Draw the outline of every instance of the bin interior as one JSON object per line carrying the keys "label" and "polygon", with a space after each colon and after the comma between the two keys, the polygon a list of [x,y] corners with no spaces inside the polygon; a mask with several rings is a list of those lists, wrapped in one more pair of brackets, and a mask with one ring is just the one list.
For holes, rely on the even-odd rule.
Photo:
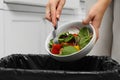
{"label": "bin interior", "polygon": [[0,67],[5,68],[20,69],[24,69],[37,70],[35,69],[40,70],[57,70],[72,71],[85,71],[83,72],[88,71],[86,72],[91,71],[104,71],[113,70],[117,68],[115,67],[119,64],[117,62],[113,60],[109,57],[105,57],[101,56],[102,57],[92,56],[87,56],[79,60],[70,62],[60,62],[56,60],[55,60],[48,55],[35,55],[27,54],[29,55],[17,54],[13,54],[15,55],[6,56],[8,57],[1,58],[0,63]]}

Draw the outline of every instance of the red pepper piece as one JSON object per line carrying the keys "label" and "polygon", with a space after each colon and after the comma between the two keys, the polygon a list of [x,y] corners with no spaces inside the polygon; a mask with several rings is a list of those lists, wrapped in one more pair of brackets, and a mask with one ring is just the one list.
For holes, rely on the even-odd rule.
{"label": "red pepper piece", "polygon": [[73,34],[74,37],[78,36],[78,34]]}
{"label": "red pepper piece", "polygon": [[52,47],[51,52],[54,54],[59,54],[60,50],[62,46],[61,44],[53,44]]}

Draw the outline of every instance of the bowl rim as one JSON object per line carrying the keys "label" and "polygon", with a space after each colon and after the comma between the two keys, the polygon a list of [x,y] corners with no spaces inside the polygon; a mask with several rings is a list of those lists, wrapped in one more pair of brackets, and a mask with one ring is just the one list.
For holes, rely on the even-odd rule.
{"label": "bowl rim", "polygon": [[[81,52],[82,51],[87,47],[89,47],[90,44],[93,40],[95,35],[96,36],[96,34],[95,29],[91,23],[90,23],[85,26],[89,25],[91,27],[93,34],[93,36],[87,45],[80,50],[71,54],[67,55],[60,55],[52,54],[48,48],[48,44],[47,40],[48,42],[48,37],[49,39],[51,35],[52,34],[48,35],[47,39],[45,43],[46,43],[45,45],[46,49],[50,55],[57,57],[61,58],[59,57],[63,58],[64,57],[68,57],[76,54]],[[78,21],[71,21],[64,24],[59,27],[58,29],[66,25],[79,22],[82,24],[82,22],[77,20]],[[94,38],[96,39],[96,37]],[[52,33],[52,32],[51,31],[51,33]]]}

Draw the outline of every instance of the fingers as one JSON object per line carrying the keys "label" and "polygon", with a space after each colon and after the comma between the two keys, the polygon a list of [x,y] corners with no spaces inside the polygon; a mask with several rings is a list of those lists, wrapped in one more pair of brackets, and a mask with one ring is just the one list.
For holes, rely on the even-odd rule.
{"label": "fingers", "polygon": [[57,9],[56,16],[59,21],[60,16],[62,12],[62,9],[64,5],[66,0],[60,0],[59,5],[58,3]]}
{"label": "fingers", "polygon": [[92,24],[95,30],[96,34],[96,42],[98,40],[99,36],[99,28],[101,21],[98,16],[97,16],[93,14],[91,14],[89,13],[86,18],[81,22],[85,25],[86,25],[90,23]]}
{"label": "fingers", "polygon": [[46,19],[50,21],[51,23],[52,21],[53,26],[57,26],[56,25],[57,20],[59,20],[62,10],[62,9],[64,5],[66,0],[49,0],[48,4],[46,6],[46,16],[45,14]]}
{"label": "fingers", "polygon": [[93,26],[95,30],[96,34],[96,42],[98,40],[99,36],[99,27],[98,29],[94,23],[92,23]]}
{"label": "fingers", "polygon": [[93,20],[95,16],[91,14],[88,14],[86,18],[81,22],[86,25],[87,24],[88,24]]}
{"label": "fingers", "polygon": [[50,10],[50,12],[52,20],[53,26],[56,26],[56,11],[57,3],[51,3]]}
{"label": "fingers", "polygon": [[97,15],[92,22],[93,27],[95,28],[96,34],[96,40],[98,40],[99,36],[99,29],[101,22],[101,20]]}
{"label": "fingers", "polygon": [[46,13],[45,18],[49,21],[51,22],[52,21],[50,11],[50,5],[48,3],[46,6]]}
{"label": "fingers", "polygon": [[56,8],[59,1],[60,0],[49,0],[48,4],[46,6],[46,16],[45,14],[46,19],[50,21],[50,23],[51,21],[54,27],[56,24]]}

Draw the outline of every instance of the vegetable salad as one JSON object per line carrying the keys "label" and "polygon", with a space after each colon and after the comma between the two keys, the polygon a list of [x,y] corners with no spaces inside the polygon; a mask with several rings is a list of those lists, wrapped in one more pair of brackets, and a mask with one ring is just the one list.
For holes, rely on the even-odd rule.
{"label": "vegetable salad", "polygon": [[92,34],[87,27],[84,27],[80,29],[78,34],[75,33],[75,34],[68,32],[63,33],[58,36],[58,43],[57,44],[53,42],[53,39],[50,40],[49,44],[49,48],[52,54],[61,55],[68,55],[78,51],[85,47],[89,42],[91,40],[92,36]]}

